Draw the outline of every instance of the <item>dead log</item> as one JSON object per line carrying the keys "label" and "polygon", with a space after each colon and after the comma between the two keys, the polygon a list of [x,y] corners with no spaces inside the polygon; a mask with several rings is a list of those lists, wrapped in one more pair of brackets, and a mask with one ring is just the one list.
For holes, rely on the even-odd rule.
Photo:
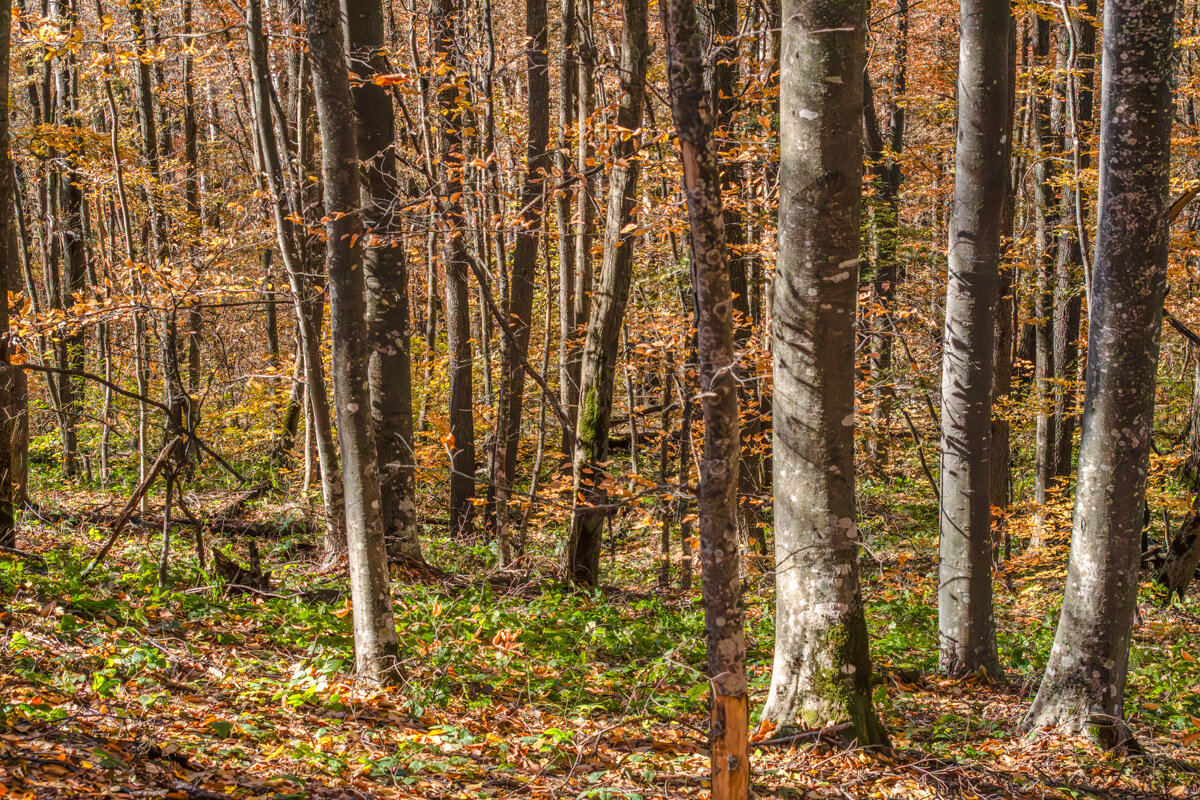
{"label": "dead log", "polygon": [[1163,566],[1158,574],[1157,582],[1168,590],[1168,602],[1175,593],[1183,600],[1187,588],[1192,579],[1196,577],[1197,569],[1200,565],[1200,517],[1194,514],[1187,514],[1170,543]]}

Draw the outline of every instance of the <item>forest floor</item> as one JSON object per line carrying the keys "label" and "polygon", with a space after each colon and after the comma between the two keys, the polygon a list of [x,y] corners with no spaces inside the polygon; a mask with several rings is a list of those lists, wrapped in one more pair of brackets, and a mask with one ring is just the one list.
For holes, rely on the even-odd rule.
{"label": "forest floor", "polygon": [[[27,560],[0,555],[0,798],[227,798],[637,798],[706,797],[707,760],[702,609],[699,592],[655,592],[649,531],[621,530],[604,562],[606,589],[568,594],[553,580],[555,529],[535,530],[530,567],[522,573],[497,573],[487,546],[433,540],[428,558],[448,571],[445,579],[394,574],[394,597],[407,681],[393,690],[372,690],[352,683],[350,623],[343,582],[294,536],[258,540],[264,565],[274,573],[271,594],[229,596],[198,568],[187,532],[180,533],[170,591],[156,588],[159,533],[132,528],[92,577],[79,576],[108,529],[26,520],[19,547],[43,556],[45,575]],[[1047,734],[1028,739],[1017,732],[1052,639],[1067,557],[1062,533],[1038,554],[1016,554],[997,567],[997,618],[1006,682],[936,677],[934,505],[912,487],[893,484],[864,492],[866,543],[862,573],[879,679],[875,699],[895,745],[890,757],[846,749],[836,741],[754,748],[752,774],[756,796],[786,798],[1200,798],[1200,602],[1164,606],[1147,582],[1134,647],[1126,713],[1147,754],[1133,759],[1106,754],[1081,740]],[[760,709],[769,681],[773,603],[770,577],[752,572],[746,597],[752,704]],[[96,494],[44,495],[44,506],[74,509],[97,502]],[[268,503],[254,512],[265,521],[295,518],[297,509]],[[246,560],[245,543],[215,537],[208,543]]]}

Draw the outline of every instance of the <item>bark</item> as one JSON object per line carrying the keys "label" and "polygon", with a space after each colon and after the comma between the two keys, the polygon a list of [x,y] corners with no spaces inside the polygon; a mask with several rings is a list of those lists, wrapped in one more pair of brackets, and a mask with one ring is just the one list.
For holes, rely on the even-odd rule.
{"label": "bark", "polygon": [[545,203],[544,186],[552,164],[548,150],[550,97],[548,63],[547,0],[526,0],[526,86],[527,147],[524,183],[520,198],[521,214],[505,306],[505,321],[513,335],[501,337],[500,390],[497,430],[498,440],[492,471],[492,483],[488,493],[501,566],[509,566],[513,557],[508,502],[516,474],[524,396],[525,372],[522,361],[528,354],[531,331],[533,295],[542,217]]}
{"label": "bark", "polygon": [[942,405],[939,567],[939,644],[941,669],[950,674],[962,674],[982,668],[999,676],[992,603],[990,473],[992,370],[995,345],[994,314],[997,303],[1008,165],[1002,156],[1011,133],[1011,116],[1008,112],[1010,10],[1008,0],[962,0],[960,57],[957,95],[959,99],[954,195],[950,223],[942,378]]}
{"label": "bark", "polygon": [[444,241],[443,254],[445,269],[445,315],[449,355],[449,406],[450,432],[446,444],[450,454],[450,533],[457,537],[470,533],[476,469],[472,385],[472,355],[465,217],[463,202],[464,155],[462,137],[462,102],[465,89],[454,63],[456,57],[459,8],[457,0],[435,0],[431,21],[435,52],[446,70],[438,93],[442,172],[440,176],[438,202],[440,227]]}
{"label": "bark", "polygon": [[601,487],[605,477],[603,464],[608,458],[608,442],[618,341],[632,277],[634,210],[637,203],[636,189],[639,167],[640,130],[643,118],[647,56],[647,0],[622,0],[623,18],[620,76],[621,92],[616,115],[603,257],[600,274],[593,295],[582,360],[573,475],[575,496],[566,560],[566,573],[570,581],[594,586],[598,579],[603,527],[606,516],[607,492]]}
{"label": "bark", "polygon": [[774,368],[773,449],[776,549],[776,638],[772,686],[762,715],[782,728],[846,722],[860,745],[887,745],[888,739],[872,705],[870,679],[872,670],[857,565],[859,532],[855,520],[854,437],[854,332],[860,240],[865,2],[785,0],[782,10],[779,242],[771,310]]}
{"label": "bark", "polygon": [[1160,333],[1167,275],[1170,138],[1172,117],[1171,62],[1175,3],[1171,0],[1109,0],[1104,9],[1104,42],[1099,154],[1100,186],[1095,258],[1091,286],[1087,363],[1073,532],[1062,612],[1043,682],[1023,725],[1028,729],[1055,727],[1086,733],[1108,747],[1131,746],[1123,700],[1138,587],[1140,538],[1152,432]]}
{"label": "bark", "polygon": [[697,329],[705,436],[701,478],[697,494],[708,671],[711,690],[711,795],[714,800],[741,800],[748,796],[750,758],[747,749],[748,704],[738,539],[736,524],[739,454],[738,390],[734,375],[734,313],[722,203],[722,181],[709,98],[704,86],[694,0],[662,0],[660,6],[667,49],[671,105],[680,146],[690,228],[692,276],[699,311]]}
{"label": "bark", "polygon": [[385,51],[383,9],[379,0],[350,0],[346,3],[351,69],[363,79],[354,83],[353,98],[357,120],[357,155],[365,166],[361,187],[363,216],[367,322],[371,341],[368,376],[381,499],[381,520],[390,550],[401,560],[422,563],[415,498],[410,339],[409,274],[400,219],[394,208],[401,193],[396,160],[395,123],[391,93],[371,80],[373,76],[391,73]]}
{"label": "bark", "polygon": [[322,171],[326,215],[327,251],[333,349],[333,379],[341,447],[356,664],[359,676],[371,682],[392,683],[400,678],[396,629],[392,611],[368,378],[369,332],[366,316],[365,283],[361,244],[362,224],[358,178],[358,147],[340,9],[336,0],[305,0],[307,39],[321,131]]}

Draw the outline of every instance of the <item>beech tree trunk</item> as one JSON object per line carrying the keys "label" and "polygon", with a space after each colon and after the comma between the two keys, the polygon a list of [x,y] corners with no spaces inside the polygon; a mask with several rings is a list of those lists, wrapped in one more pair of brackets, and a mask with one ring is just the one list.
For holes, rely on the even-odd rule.
{"label": "beech tree trunk", "polygon": [[305,0],[306,32],[321,133],[322,174],[326,215],[326,259],[329,281],[333,351],[333,379],[341,453],[356,661],[359,676],[372,682],[393,682],[399,679],[398,643],[392,611],[368,377],[369,344],[361,238],[363,233],[358,176],[358,149],[340,9],[336,0]]}
{"label": "beech tree trunk", "polygon": [[942,377],[942,411],[939,540],[939,662],[945,672],[956,675],[982,668],[999,676],[992,605],[990,471],[992,369],[995,345],[994,314],[997,304],[1008,165],[1003,157],[1012,126],[1008,109],[1010,0],[962,0],[955,188],[950,224]]}
{"label": "beech tree trunk", "polygon": [[750,758],[747,750],[748,707],[740,565],[736,516],[740,441],[737,384],[734,375],[734,316],[722,204],[722,181],[709,94],[705,91],[694,0],[659,0],[666,43],[671,104],[681,152],[690,227],[692,275],[697,301],[702,411],[705,423],[704,457],[697,496],[709,682],[711,687],[711,764],[713,800],[742,800],[748,796]]}
{"label": "beech tree trunk", "polygon": [[1140,543],[1151,440],[1162,312],[1167,276],[1170,139],[1172,116],[1171,62],[1175,4],[1172,0],[1109,0],[1104,7],[1104,42],[1099,154],[1100,194],[1091,299],[1085,391],[1072,543],[1062,611],[1045,676],[1024,724],[1027,729],[1054,727],[1086,733],[1107,747],[1130,746],[1132,737],[1124,721],[1123,699],[1138,586]]}
{"label": "beech tree trunk", "polygon": [[849,735],[861,745],[887,745],[888,738],[873,708],[870,682],[872,670],[857,566],[859,533],[855,520],[854,435],[854,332],[860,243],[865,2],[784,0],[781,72],[779,242],[772,303],[772,348],[774,360],[773,445],[776,551],[776,643],[771,688],[763,714],[780,728],[850,722]]}
{"label": "beech tree trunk", "polygon": [[381,518],[388,547],[401,561],[424,563],[418,535],[414,474],[409,293],[409,274],[400,220],[394,208],[401,193],[396,161],[394,117],[391,93],[370,78],[390,72],[384,48],[383,8],[379,0],[348,0],[346,9],[351,69],[362,78],[352,86],[357,123],[357,149],[359,161],[365,164],[361,188],[365,245],[366,311],[371,344],[368,371],[381,500]]}
{"label": "beech tree trunk", "polygon": [[616,116],[603,258],[601,270],[592,298],[582,362],[573,474],[575,495],[565,572],[572,582],[593,585],[598,581],[603,527],[606,516],[607,493],[601,486],[606,474],[602,465],[608,458],[608,442],[618,341],[627,302],[632,275],[633,245],[637,237],[630,230],[633,225],[639,163],[637,159],[643,115],[647,55],[647,0],[622,0],[623,16],[621,63],[621,96]]}

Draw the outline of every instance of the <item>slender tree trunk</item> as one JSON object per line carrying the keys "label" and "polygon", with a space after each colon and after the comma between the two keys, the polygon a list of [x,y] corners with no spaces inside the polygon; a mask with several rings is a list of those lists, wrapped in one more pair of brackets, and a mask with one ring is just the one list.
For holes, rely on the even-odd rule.
{"label": "slender tree trunk", "polygon": [[[593,194],[597,183],[590,175],[594,138],[597,127],[591,118],[595,101],[595,55],[592,24],[592,0],[577,0],[579,16],[578,25],[578,50],[576,171],[578,176],[576,195],[577,232],[574,247],[575,259],[572,319],[574,323],[567,347],[567,412],[573,422],[577,423],[582,363],[582,342],[585,334],[581,328],[591,318],[593,275],[592,247],[596,200]],[[572,458],[575,447],[575,430],[563,431],[563,453]]]}
{"label": "slender tree trunk", "polygon": [[[20,430],[19,420],[24,418],[24,410],[13,401],[24,399],[18,389],[17,371],[9,364],[11,354],[9,308],[6,299],[0,302],[0,406],[5,412],[0,418],[0,547],[15,547],[17,530],[15,503],[24,484],[17,468],[19,444],[16,440]],[[0,232],[0,298],[7,298],[10,288],[14,288],[12,278],[19,268],[15,221],[16,189],[9,144],[10,110],[9,84],[11,37],[11,4],[0,8],[0,206],[4,219]]]}
{"label": "slender tree trunk", "polygon": [[[908,0],[897,0],[897,24],[891,93],[888,104],[888,135],[885,143],[876,118],[873,96],[868,92],[864,106],[868,155],[877,196],[872,205],[874,243],[872,292],[875,302],[877,323],[872,335],[870,367],[875,400],[871,415],[872,434],[868,441],[870,459],[874,469],[882,471],[886,464],[890,439],[890,420],[895,394],[892,371],[892,351],[895,329],[892,307],[901,273],[899,254],[900,234],[899,195],[902,176],[899,158],[903,149],[906,112],[905,98],[907,74]],[[869,80],[864,88],[870,90]]]}
{"label": "slender tree trunk", "polygon": [[511,563],[514,553],[511,539],[508,501],[517,466],[524,395],[525,372],[522,361],[528,356],[531,328],[533,295],[544,203],[544,185],[552,164],[548,150],[550,97],[548,63],[547,0],[526,0],[526,86],[527,146],[525,177],[521,197],[521,218],[508,285],[505,321],[513,336],[501,336],[500,393],[497,427],[498,440],[492,471],[492,482],[488,493],[501,567]]}
{"label": "slender tree trunk", "polygon": [[748,797],[750,759],[747,747],[748,707],[739,551],[736,521],[739,457],[738,389],[734,374],[734,316],[722,204],[722,181],[709,98],[704,86],[694,0],[663,0],[660,5],[667,50],[672,112],[680,145],[689,218],[693,277],[699,313],[697,329],[705,436],[703,466],[697,498],[698,502],[709,680],[711,689],[711,746],[712,799],[741,800]]}
{"label": "slender tree trunk", "polygon": [[607,513],[607,493],[602,487],[605,475],[603,464],[608,458],[608,443],[618,342],[632,277],[634,210],[637,203],[638,154],[643,116],[647,56],[647,0],[622,0],[623,18],[620,74],[621,90],[615,123],[618,129],[612,147],[613,165],[610,176],[603,262],[593,296],[582,360],[573,476],[575,501],[567,550],[566,573],[571,582],[593,585],[598,581],[603,528]]}
{"label": "slender tree trunk", "polygon": [[1010,0],[962,0],[955,187],[949,238],[947,295],[943,343],[939,579],[939,644],[941,669],[955,675],[982,669],[999,676],[993,614],[991,575],[990,439],[993,353],[995,349],[994,313],[997,304],[1008,165],[1003,157],[1011,130],[1008,101]]}
{"label": "slender tree trunk", "polygon": [[262,18],[261,0],[248,0],[246,7],[247,34],[254,90],[254,114],[258,140],[272,201],[278,243],[293,295],[299,335],[304,354],[305,374],[310,406],[309,413],[319,458],[326,519],[326,551],[332,554],[345,548],[344,507],[339,470],[321,355],[321,338],[318,322],[322,302],[313,296],[305,277],[309,270],[302,258],[296,219],[301,210],[289,207],[289,192],[284,182],[284,171],[272,117],[270,76]]}
{"label": "slender tree trunk", "polygon": [[[1007,509],[1010,502],[1010,426],[1007,414],[1008,395],[1012,387],[1015,294],[1014,277],[1015,268],[1011,241],[1014,235],[1016,210],[1016,195],[1013,188],[1020,171],[1013,166],[1013,135],[1006,140],[1005,161],[1009,168],[1002,225],[1007,242],[1006,256],[1000,266],[994,327],[995,345],[992,364],[993,380],[991,401],[990,482],[990,505],[996,509]],[[1009,36],[1009,75],[1007,109],[1006,114],[1011,119],[1015,115],[1016,94],[1016,23],[1010,19]],[[1010,539],[1005,535],[1005,554],[1007,555]],[[993,534],[994,545],[998,539]]]}
{"label": "slender tree trunk", "polygon": [[1104,7],[1104,43],[1099,155],[1100,185],[1096,247],[1090,297],[1087,367],[1073,533],[1062,612],[1043,682],[1023,725],[1028,729],[1055,727],[1086,733],[1107,747],[1132,746],[1132,735],[1124,721],[1124,693],[1138,586],[1140,537],[1152,435],[1162,310],[1167,278],[1170,136],[1173,111],[1171,82],[1175,3],[1171,0],[1109,0]]}
{"label": "slender tree trunk", "polygon": [[352,70],[363,79],[354,83],[353,96],[357,118],[357,150],[359,160],[366,165],[361,188],[365,240],[366,310],[371,341],[368,376],[381,496],[381,520],[388,545],[401,560],[422,563],[415,498],[410,339],[409,276],[400,220],[394,209],[401,188],[396,163],[394,116],[391,93],[370,78],[390,72],[384,49],[383,9],[379,0],[348,0],[346,8]]}
{"label": "slender tree trunk", "polygon": [[373,682],[393,683],[400,678],[396,629],[392,611],[372,416],[372,398],[368,381],[370,342],[361,241],[363,231],[358,180],[359,155],[340,7],[335,0],[305,0],[306,32],[321,130],[322,172],[326,216],[327,252],[333,349],[333,378],[341,446],[356,664],[359,676]]}
{"label": "slender tree trunk", "polygon": [[[1030,97],[1034,150],[1035,262],[1034,270],[1035,390],[1036,416],[1034,454],[1034,501],[1037,505],[1033,546],[1038,546],[1045,531],[1045,507],[1049,499],[1048,491],[1053,481],[1054,446],[1052,418],[1055,361],[1053,327],[1054,305],[1053,281],[1055,236],[1059,206],[1054,193],[1055,168],[1054,161],[1058,156],[1054,147],[1056,138],[1052,123],[1051,96],[1054,82],[1043,77],[1040,82],[1036,76],[1031,78]],[[1033,47],[1034,69],[1047,73],[1050,68],[1050,20],[1038,15],[1033,26],[1035,33]]]}
{"label": "slender tree trunk", "polygon": [[[1082,186],[1075,183],[1080,176],[1072,174],[1072,179],[1064,186],[1061,205],[1062,228],[1054,280],[1054,372],[1059,387],[1055,399],[1053,423],[1055,448],[1053,470],[1056,477],[1067,477],[1073,466],[1073,434],[1078,413],[1075,380],[1079,365],[1079,340],[1082,313],[1083,255],[1079,233],[1081,224],[1086,225],[1087,203]],[[1068,115],[1069,137],[1078,141],[1079,171],[1089,168],[1090,148],[1085,143],[1090,134],[1094,103],[1093,83],[1096,40],[1096,29],[1091,21],[1096,15],[1096,0],[1086,0],[1083,7],[1086,19],[1075,13],[1070,20],[1073,35],[1063,35],[1062,47],[1068,48],[1068,71],[1077,71],[1080,77],[1067,80],[1066,92],[1074,94],[1067,98]],[[1069,64],[1073,54],[1075,65]]]}
{"label": "slender tree trunk", "polygon": [[[559,344],[560,402],[564,409],[570,409],[575,401],[572,392],[569,351],[578,324],[574,314],[575,296],[576,239],[572,222],[572,199],[587,188],[583,185],[576,186],[574,192],[565,184],[562,189],[554,193],[558,238],[559,285]],[[567,181],[573,165],[571,154],[572,135],[578,134],[582,139],[582,131],[577,129],[577,97],[579,78],[576,0],[562,0],[562,36],[559,68],[560,72],[559,95],[559,131],[556,147],[556,165],[563,184],[583,181],[582,176],[577,171],[572,181]]]}
{"label": "slender tree trunk", "polygon": [[849,736],[862,745],[886,745],[888,740],[871,700],[871,662],[857,567],[859,531],[855,522],[854,429],[854,334],[860,240],[865,2],[784,0],[781,89],[779,241],[772,305],[772,348],[774,359],[773,449],[776,549],[776,640],[772,685],[762,716],[784,729],[800,723],[817,728],[832,722],[850,722]]}
{"label": "slender tree trunk", "polygon": [[461,127],[465,86],[460,82],[464,78],[456,67],[459,6],[457,0],[435,0],[431,21],[435,50],[444,74],[438,93],[442,172],[439,185],[439,225],[444,240],[445,288],[446,298],[445,309],[449,357],[449,405],[450,433],[446,443],[450,456],[450,533],[457,537],[470,533],[476,468],[472,382],[473,365],[468,294],[468,271],[463,193],[464,154]]}

